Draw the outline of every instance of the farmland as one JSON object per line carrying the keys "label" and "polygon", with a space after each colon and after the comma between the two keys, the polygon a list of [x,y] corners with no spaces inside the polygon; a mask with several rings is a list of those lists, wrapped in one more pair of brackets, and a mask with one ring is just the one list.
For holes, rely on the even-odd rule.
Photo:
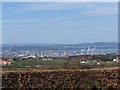
{"label": "farmland", "polygon": [[52,70],[50,69],[54,70],[67,69],[87,69],[98,68],[109,67],[113,67],[120,66],[120,63],[112,62],[107,63],[105,62],[99,65],[95,64],[97,63],[83,64],[78,61],[73,61],[59,60],[18,60],[14,61],[14,60],[12,61],[13,65],[9,66],[3,66],[3,68],[1,69],[6,70],[17,70],[15,69],[19,70],[18,69],[22,70],[20,69],[24,70],[22,69],[27,70],[31,69],[44,70]]}
{"label": "farmland", "polygon": [[114,62],[110,62],[109,60],[109,63],[105,62],[100,64],[92,63],[83,64],[78,61],[59,60],[12,60],[12,65],[9,65],[3,66],[2,70],[2,88],[5,89],[5,88],[10,89],[22,89],[22,90],[31,88],[33,89],[35,88],[39,90],[81,90],[118,90],[120,87],[119,83],[120,81],[120,74],[119,76],[120,68],[119,70],[120,63]]}
{"label": "farmland", "polygon": [[[34,88],[41,90],[64,90],[62,89],[67,90],[87,90],[118,90],[120,87],[119,83],[120,81],[120,77],[119,73],[120,71],[119,67],[113,67],[111,68],[107,68],[87,69],[75,70],[71,69],[57,70],[15,70],[3,71],[2,74],[2,80],[3,78],[2,87],[4,88],[17,89],[21,89]],[[97,88],[99,89],[96,89]]]}

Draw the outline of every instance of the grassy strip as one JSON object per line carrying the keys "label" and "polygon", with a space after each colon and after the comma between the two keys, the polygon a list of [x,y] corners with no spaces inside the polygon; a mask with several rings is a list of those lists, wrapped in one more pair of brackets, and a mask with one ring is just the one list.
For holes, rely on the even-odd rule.
{"label": "grassy strip", "polygon": [[6,70],[27,70],[31,69],[44,70],[53,70],[68,69],[88,69],[97,68],[112,67],[120,66],[120,64],[115,62],[109,63],[103,63],[99,65],[93,63],[89,64],[81,64],[80,62],[72,61],[58,60],[16,60],[18,61],[13,61],[13,65],[11,66],[3,66],[3,68],[1,69]]}

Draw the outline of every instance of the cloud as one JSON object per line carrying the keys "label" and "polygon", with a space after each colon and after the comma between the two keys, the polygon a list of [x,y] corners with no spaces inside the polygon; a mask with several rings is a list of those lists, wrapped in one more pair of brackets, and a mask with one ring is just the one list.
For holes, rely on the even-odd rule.
{"label": "cloud", "polygon": [[79,3],[72,2],[64,3],[66,2],[62,3],[64,2],[60,3],[62,2],[58,3],[54,3],[50,2],[52,3],[27,3],[26,6],[23,7],[18,10],[23,11],[35,11],[48,10],[68,10],[73,9],[78,7]]}
{"label": "cloud", "polygon": [[84,11],[83,10],[82,14],[95,15],[117,15],[118,13],[118,8],[116,7],[98,7],[100,8],[95,8],[90,10]]}
{"label": "cloud", "polygon": [[0,0],[3,2],[119,2],[119,0]]}
{"label": "cloud", "polygon": [[17,20],[12,19],[10,20],[4,20],[2,21],[3,25],[5,23],[27,23],[36,21],[38,20],[32,19],[15,19]]}
{"label": "cloud", "polygon": [[83,14],[98,15],[116,15],[118,11],[117,8],[118,8],[117,3],[101,3],[103,4],[99,3],[88,3],[72,2],[65,2],[67,3],[63,2],[57,3],[50,2],[48,3],[27,3],[22,6],[18,9],[17,8],[17,12],[24,12],[25,10],[25,12],[29,11],[27,12],[32,11],[44,11],[48,10],[46,11],[55,10],[72,10],[76,11],[77,14],[79,12],[77,11],[82,12],[79,14]]}
{"label": "cloud", "polygon": [[[44,3],[42,2],[37,2],[39,3],[34,2],[30,3],[30,2],[28,3],[8,3],[4,4],[3,2],[3,12],[10,14],[17,15],[17,14],[24,15],[24,14],[27,15],[28,13],[29,12],[32,16],[32,13],[35,13],[30,11],[35,11],[37,14],[37,12],[40,13],[40,11],[47,11],[45,10],[49,11],[54,10],[59,11],[59,10],[63,11],[61,10],[67,11],[67,10],[71,11],[75,11],[71,13],[75,13],[79,15],[83,14],[88,15],[94,15],[98,16],[101,15],[105,16],[108,15],[112,15],[117,16],[118,10],[117,10],[118,8],[117,3],[89,3],[73,2],[59,2],[61,3],[49,2]],[[13,17],[9,20],[3,20],[2,24],[3,23],[28,23],[32,22],[43,21],[45,22],[46,21],[41,19],[43,18],[36,20],[38,19],[29,19],[29,17],[28,15],[28,19],[20,19],[22,18],[16,19],[12,19]],[[58,21],[58,17],[56,17],[57,19]],[[59,19],[61,17],[60,15]],[[6,13],[5,15],[7,15]]]}

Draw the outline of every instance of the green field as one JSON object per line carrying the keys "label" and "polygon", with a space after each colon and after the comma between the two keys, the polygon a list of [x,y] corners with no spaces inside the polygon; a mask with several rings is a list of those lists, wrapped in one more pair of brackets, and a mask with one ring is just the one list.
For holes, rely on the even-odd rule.
{"label": "green field", "polygon": [[76,61],[72,61],[58,60],[15,60],[17,61],[12,61],[13,63],[13,65],[9,66],[3,66],[3,68],[1,69],[5,70],[9,70],[13,69],[11,70],[18,69],[38,69],[42,70],[40,69],[44,70],[57,69],[89,69],[96,68],[109,67],[113,67],[120,66],[119,64],[114,62],[110,63],[104,63],[99,65],[95,64],[91,63],[93,64],[81,64],[80,62]]}

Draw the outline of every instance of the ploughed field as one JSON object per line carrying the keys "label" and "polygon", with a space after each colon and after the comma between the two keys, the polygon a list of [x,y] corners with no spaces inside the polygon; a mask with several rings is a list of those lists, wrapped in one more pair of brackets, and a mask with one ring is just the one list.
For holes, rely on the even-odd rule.
{"label": "ploughed field", "polygon": [[25,90],[23,89],[33,88],[39,90],[119,90],[120,88],[120,71],[119,67],[112,67],[110,68],[105,68],[87,69],[68,69],[44,70],[38,70],[34,69],[26,70],[4,70],[2,73],[2,86],[3,90],[5,88],[10,89],[10,88],[14,89],[18,89]]}

